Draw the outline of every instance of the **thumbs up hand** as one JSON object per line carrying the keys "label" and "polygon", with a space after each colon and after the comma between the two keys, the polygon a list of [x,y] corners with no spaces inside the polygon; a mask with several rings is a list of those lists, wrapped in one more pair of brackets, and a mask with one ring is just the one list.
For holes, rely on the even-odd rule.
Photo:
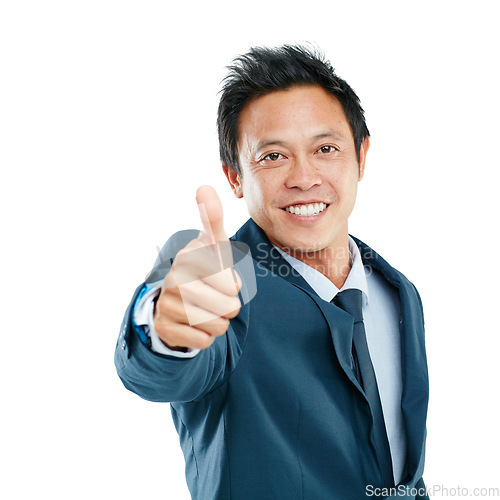
{"label": "thumbs up hand", "polygon": [[217,241],[229,241],[223,226],[223,209],[219,198],[215,190],[210,186],[202,186],[197,190],[196,199],[198,206],[203,227],[202,238],[211,244]]}
{"label": "thumbs up hand", "polygon": [[202,186],[197,191],[196,196],[203,228],[198,238],[193,240],[177,254],[171,269],[164,279],[162,290],[155,307],[154,326],[159,337],[166,346],[174,350],[183,350],[183,348],[206,349],[213,343],[216,337],[225,334],[229,326],[229,320],[238,314],[241,306],[238,295],[242,283],[233,266],[231,247],[223,226],[223,212],[221,203],[215,190],[209,186]]}

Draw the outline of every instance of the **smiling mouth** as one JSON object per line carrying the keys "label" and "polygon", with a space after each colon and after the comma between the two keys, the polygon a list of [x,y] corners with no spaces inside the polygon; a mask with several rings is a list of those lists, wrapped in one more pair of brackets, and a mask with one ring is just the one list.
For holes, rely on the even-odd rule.
{"label": "smiling mouth", "polygon": [[292,205],[284,208],[284,210],[292,214],[303,216],[309,216],[316,215],[324,211],[329,205],[322,202],[318,203],[304,204]]}

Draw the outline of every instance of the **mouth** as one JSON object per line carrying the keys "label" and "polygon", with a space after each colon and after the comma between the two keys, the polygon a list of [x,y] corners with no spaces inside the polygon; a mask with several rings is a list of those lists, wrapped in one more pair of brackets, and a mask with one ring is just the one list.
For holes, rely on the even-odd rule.
{"label": "mouth", "polygon": [[292,205],[282,208],[288,213],[304,217],[312,216],[317,215],[324,211],[329,205],[323,202],[313,202],[315,203],[300,204]]}

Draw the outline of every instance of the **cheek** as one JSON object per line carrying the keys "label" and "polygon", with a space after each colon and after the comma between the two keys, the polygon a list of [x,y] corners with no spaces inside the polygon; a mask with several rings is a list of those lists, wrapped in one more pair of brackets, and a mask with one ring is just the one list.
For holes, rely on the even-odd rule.
{"label": "cheek", "polygon": [[262,210],[263,202],[264,197],[260,185],[254,180],[256,179],[248,178],[243,183],[242,187],[243,191],[243,197],[246,203],[250,214],[252,215]]}
{"label": "cheek", "polygon": [[341,173],[343,174],[336,177],[333,182],[339,197],[344,198],[350,199],[355,197],[357,189],[359,178],[358,169],[357,164],[355,170],[353,167],[347,168]]}
{"label": "cheek", "polygon": [[250,177],[244,188],[244,195],[247,199],[247,204],[257,210],[262,210],[266,204],[272,202],[272,195],[274,191],[272,187],[265,176]]}
{"label": "cheek", "polygon": [[357,193],[357,188],[358,182],[357,177],[352,179],[352,181],[346,184],[344,193],[343,195],[345,208],[346,212],[351,213],[354,207],[356,201]]}

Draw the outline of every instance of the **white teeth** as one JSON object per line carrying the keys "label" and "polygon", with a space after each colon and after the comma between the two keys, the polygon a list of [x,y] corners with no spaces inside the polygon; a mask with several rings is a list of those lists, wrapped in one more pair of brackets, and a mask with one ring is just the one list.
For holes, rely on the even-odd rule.
{"label": "white teeth", "polygon": [[316,215],[323,211],[327,206],[325,203],[321,202],[317,203],[305,205],[293,205],[285,208],[286,211],[292,214],[303,216],[309,216]]}

